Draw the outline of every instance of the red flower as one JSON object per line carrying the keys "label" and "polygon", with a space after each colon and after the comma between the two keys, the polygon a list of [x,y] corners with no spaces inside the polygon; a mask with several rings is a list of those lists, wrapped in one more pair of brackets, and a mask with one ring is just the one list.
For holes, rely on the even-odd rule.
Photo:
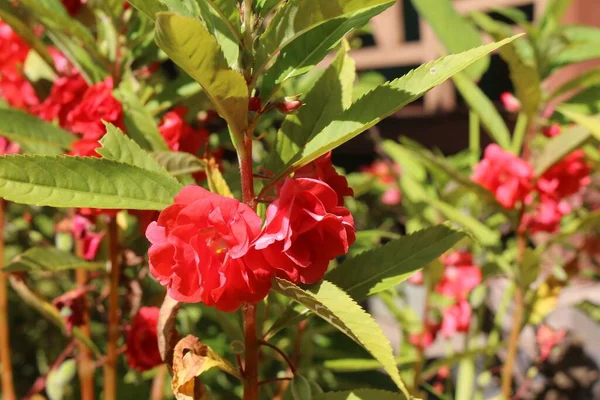
{"label": "red flower", "polygon": [[20,75],[6,75],[0,77],[0,96],[12,107],[18,108],[27,111],[31,111],[39,104],[39,100],[34,89],[28,81]]}
{"label": "red flower", "polygon": [[527,230],[531,233],[542,232],[554,233],[559,230],[561,221],[563,216],[568,214],[571,212],[571,208],[566,202],[557,200],[543,195],[540,202],[536,207],[534,211],[525,213],[521,221],[520,230],[523,231]]}
{"label": "red flower", "polygon": [[459,300],[463,300],[471,291],[481,283],[482,279],[481,269],[473,263],[472,254],[467,251],[457,251],[441,257],[445,267],[442,279],[435,287],[435,291],[445,296]]}
{"label": "red flower", "polygon": [[394,175],[401,175],[401,170],[399,164],[394,164],[392,171],[389,165],[385,162],[381,160],[375,160],[370,166],[361,168],[361,172],[372,175],[376,177],[383,183],[393,183],[395,180]]}
{"label": "red flower", "polygon": [[540,360],[545,361],[550,355],[553,348],[561,342],[563,341],[566,335],[566,330],[554,330],[546,325],[541,325],[538,329],[536,333],[536,340],[538,344],[540,353]]}
{"label": "red flower", "polygon": [[79,13],[79,12],[83,5],[86,1],[84,0],[62,0],[63,5],[71,16],[74,16]]}
{"label": "red flower", "polygon": [[562,199],[568,196],[578,193],[582,187],[587,186],[591,182],[590,175],[591,169],[585,162],[585,156],[583,150],[575,150],[558,163],[553,166],[544,173],[537,181],[537,189],[541,195],[556,199]]}
{"label": "red flower", "polygon": [[261,219],[252,209],[235,199],[227,198],[212,193],[198,186],[186,186],[175,198],[175,203],[162,211],[157,221],[150,224],[145,235],[151,243],[149,251],[150,271],[160,284],[167,287],[168,294],[178,301],[191,303],[202,302],[223,311],[235,311],[244,302],[252,303],[262,300],[267,294],[271,286],[271,273],[266,268],[260,254],[249,245],[260,233]]}
{"label": "red flower", "polygon": [[76,74],[70,76],[62,77],[56,80],[53,84],[50,94],[33,112],[46,121],[54,121],[56,118],[61,127],[68,127],[67,117],[78,105],[89,87],[81,75]]}
{"label": "red flower", "polygon": [[560,135],[561,131],[561,126],[558,124],[554,124],[547,126],[543,127],[542,132],[545,136],[551,138]]}
{"label": "red flower", "polygon": [[92,288],[88,287],[81,287],[67,292],[53,300],[53,304],[61,313],[65,317],[67,332],[70,333],[73,327],[83,325],[85,321],[84,317],[86,308],[86,293]]}
{"label": "red flower", "polygon": [[10,78],[14,78],[17,76],[21,76],[21,68],[29,52],[29,47],[13,30],[9,25],[0,20],[0,76]]}
{"label": "red flower", "polygon": [[105,236],[105,232],[92,232],[92,222],[87,218],[81,215],[77,214],[73,217],[71,230],[74,236],[82,240],[83,246],[83,258],[89,261],[94,259],[99,251],[102,240]]}
{"label": "red flower", "polygon": [[112,95],[113,83],[111,78],[107,78],[105,81],[94,85],[88,88],[81,99],[79,103],[67,116],[67,127],[74,132],[81,134],[86,141],[98,141],[106,132],[103,121],[109,122],[118,127],[123,128],[123,111],[122,106]]}
{"label": "red flower", "polygon": [[178,107],[166,113],[161,120],[159,127],[159,131],[166,141],[171,150],[186,152],[193,154],[197,154],[208,139],[208,131],[203,127],[195,129],[185,122],[183,118],[187,112],[187,107]]}
{"label": "red flower", "polygon": [[19,144],[14,142],[10,142],[9,140],[4,137],[0,136],[0,155],[4,155],[17,154],[20,152],[20,148]]}
{"label": "red flower", "polygon": [[312,284],[320,280],[324,275],[330,261],[337,257],[347,253],[349,247],[355,240],[355,230],[352,216],[346,208],[339,206],[338,196],[333,189],[321,181],[307,178],[291,179],[287,178],[281,190],[279,198],[269,205],[266,214],[266,223],[260,236],[253,245],[261,251],[272,268],[277,271],[277,275],[296,283]]}
{"label": "red flower", "polygon": [[501,101],[503,104],[506,110],[510,112],[519,112],[521,109],[521,104],[519,100],[511,93],[507,92],[505,92],[501,94]]}
{"label": "red flower", "polygon": [[472,311],[470,304],[465,300],[460,300],[460,301],[444,310],[441,328],[441,332],[444,337],[448,338],[452,336],[457,332],[468,332]]}
{"label": "red flower", "polygon": [[474,173],[471,179],[493,193],[500,204],[506,208],[510,209],[514,208],[517,202],[523,202],[533,188],[532,182],[534,175],[533,168],[527,162],[504,150],[496,144],[490,144],[485,151],[484,158],[479,164],[474,167]]}
{"label": "red flower", "polygon": [[338,199],[338,206],[344,206],[344,196],[353,196],[354,194],[353,190],[349,187],[347,179],[342,175],[338,174],[331,162],[331,152],[328,152],[295,172],[294,178],[310,178],[317,179],[324,182],[336,192]]}
{"label": "red flower", "polygon": [[424,325],[423,331],[419,333],[409,335],[409,342],[414,346],[420,348],[426,348],[430,346],[434,342],[441,327],[440,323],[434,323],[430,321],[426,321]]}
{"label": "red flower", "polygon": [[132,368],[139,371],[144,371],[149,370],[163,363],[158,346],[158,320],[160,311],[158,307],[141,307],[133,319],[132,325],[128,329],[126,340],[126,347],[125,354],[128,365]]}

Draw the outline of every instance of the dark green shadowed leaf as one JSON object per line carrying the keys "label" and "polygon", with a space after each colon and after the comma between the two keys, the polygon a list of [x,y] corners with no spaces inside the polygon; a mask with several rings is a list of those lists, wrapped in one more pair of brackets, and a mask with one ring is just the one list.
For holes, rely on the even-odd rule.
{"label": "dark green shadowed leaf", "polygon": [[70,253],[64,252],[52,247],[33,247],[15,258],[12,262],[2,269],[3,272],[33,272],[44,271],[48,272],[79,269],[94,270],[101,270],[106,268],[106,264],[97,262],[89,262],[81,259]]}
{"label": "dark green shadowed leaf", "polygon": [[189,153],[181,152],[158,152],[151,155],[157,162],[160,165],[168,171],[171,175],[176,176],[188,174],[202,171],[205,169],[206,163],[197,157]]}

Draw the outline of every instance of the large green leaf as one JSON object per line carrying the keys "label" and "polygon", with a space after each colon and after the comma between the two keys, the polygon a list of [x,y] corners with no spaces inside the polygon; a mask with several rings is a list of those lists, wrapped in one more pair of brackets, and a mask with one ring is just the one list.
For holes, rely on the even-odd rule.
{"label": "large green leaf", "polygon": [[[435,32],[440,41],[450,53],[455,53],[465,51],[482,45],[482,41],[480,33],[471,22],[455,10],[451,0],[411,0],[418,12],[429,24]],[[478,81],[487,70],[490,62],[490,57],[484,57],[465,69],[465,73],[473,80]]]}
{"label": "large green leaf", "polygon": [[395,286],[409,278],[412,274],[450,249],[460,240],[465,237],[464,233],[440,225],[393,240],[382,246],[362,253],[344,262],[326,275],[326,279],[342,289],[357,301],[361,301],[368,296],[382,292]]}
{"label": "large green leaf", "polygon": [[261,94],[262,100],[268,100],[275,93],[282,83],[289,79],[307,72],[311,69],[329,53],[330,49],[336,45],[348,32],[367,23],[371,18],[390,6],[393,2],[388,2],[383,4],[372,6],[350,17],[337,18],[327,22],[299,36],[281,51],[273,66],[267,70],[263,79]]}
{"label": "large green leaf", "polygon": [[207,0],[205,1],[199,1],[200,14],[205,23],[208,30],[216,39],[222,50],[224,56],[227,61],[229,66],[233,67],[238,64],[240,45],[242,41],[240,30],[240,19],[239,12],[234,1],[226,0]]}
{"label": "large green leaf", "polygon": [[128,2],[135,8],[142,12],[148,17],[153,20],[154,20],[157,13],[168,10],[167,6],[163,4],[160,0],[129,0]]}
{"label": "large green leaf", "polygon": [[105,263],[88,262],[77,257],[70,253],[64,252],[52,247],[34,247],[16,257],[12,262],[2,269],[3,272],[30,272],[45,271],[49,272],[76,269],[97,270],[101,270],[106,267]]}
{"label": "large green leaf", "polygon": [[355,389],[350,391],[338,392],[331,392],[314,395],[312,400],[403,400],[405,397],[399,394],[375,389]]}
{"label": "large green leaf", "polygon": [[481,89],[464,73],[457,73],[452,78],[461,95],[472,111],[478,115],[481,122],[494,141],[502,147],[506,149],[510,147],[510,133],[504,121],[494,105]]}
{"label": "large green leaf", "polygon": [[582,146],[591,136],[590,131],[582,126],[578,126],[567,129],[560,135],[549,140],[543,149],[540,155],[536,158],[535,167],[536,175],[539,176],[559,161],[576,149]]}
{"label": "large green leaf", "polygon": [[274,282],[274,289],[301,304],[332,325],[363,347],[376,359],[381,363],[383,368],[389,375],[406,397],[410,398],[407,389],[400,376],[390,343],[374,320],[345,292],[333,284],[325,280],[305,290],[288,281],[276,278]]}
{"label": "large green leaf", "polygon": [[0,197],[19,203],[45,205],[56,207],[77,207],[160,210],[172,204],[174,196],[180,191],[181,185],[169,177],[126,164],[99,158],[63,156],[33,156],[12,155],[0,157]]}
{"label": "large green leaf", "polygon": [[111,124],[106,124],[107,132],[100,141],[103,146],[95,151],[105,159],[112,160],[138,167],[164,175],[170,178],[166,170],[161,167],[151,154],[145,151],[135,142],[127,136],[118,128]]}
{"label": "large green leaf", "polygon": [[146,109],[136,94],[122,86],[115,91],[115,95],[119,100],[123,106],[125,127],[127,132],[142,148],[155,151],[164,151],[169,150],[167,143],[160,133],[150,111]]}
{"label": "large green leaf", "polygon": [[571,0],[550,0],[546,6],[546,7],[539,23],[542,31],[546,32],[550,32],[558,27],[567,10]]}
{"label": "large green leaf", "polygon": [[561,105],[556,108],[556,110],[574,122],[578,124],[589,131],[597,140],[600,140],[600,117],[596,116],[591,116],[572,110],[569,106],[565,105]]}
{"label": "large green leaf", "polygon": [[296,112],[287,116],[277,134],[274,150],[271,155],[267,166],[267,170],[276,171],[284,167],[316,133],[323,129],[331,120],[341,113],[351,103],[352,87],[355,76],[355,67],[354,62],[346,53],[346,46],[342,46],[335,60],[320,77],[303,100],[306,104]]}
{"label": "large green leaf", "polygon": [[179,14],[183,16],[198,17],[200,14],[199,3],[202,3],[204,1],[188,0],[160,0],[169,10]]}
{"label": "large green leaf", "polygon": [[257,69],[261,70],[281,51],[302,34],[330,20],[342,17],[347,18],[352,18],[370,8],[385,5],[389,6],[395,2],[391,0],[290,0],[276,12],[265,32],[259,37],[259,46],[257,54]]}
{"label": "large green leaf", "polygon": [[75,140],[75,136],[69,132],[54,125],[22,111],[13,109],[0,109],[0,136],[4,136],[20,144],[26,152],[41,154],[56,155],[64,153],[70,149],[71,143]]}
{"label": "large green leaf", "polygon": [[[507,63],[509,67],[510,76],[515,88],[517,96],[522,104],[523,111],[530,117],[537,113],[542,94],[540,89],[541,85],[541,79],[533,52],[527,40],[513,42],[503,47],[499,51],[500,55]],[[477,24],[484,30],[488,32],[495,40],[500,40],[513,35],[513,29],[508,25],[495,20],[483,13],[473,13],[472,17]]]}
{"label": "large green leaf", "polygon": [[234,141],[242,138],[247,124],[248,108],[248,88],[242,75],[229,67],[216,40],[207,30],[202,21],[192,18],[179,16],[172,13],[158,13],[156,20],[156,41],[172,60],[193,78],[200,83],[211,100],[219,113],[227,122],[235,134]]}
{"label": "large green leaf", "polygon": [[277,171],[275,180],[287,175],[294,169],[303,166],[354,137],[373,126],[386,117],[397,111],[409,103],[487,54],[505,45],[519,36],[517,36],[474,49],[459,54],[447,56],[421,66],[402,77],[378,87],[365,95],[358,100],[348,109],[335,118],[300,150],[283,170]]}
{"label": "large green leaf", "polygon": [[206,164],[204,161],[189,153],[181,152],[158,152],[152,154],[153,158],[165,169],[172,175],[175,176],[184,175],[197,172],[204,171]]}

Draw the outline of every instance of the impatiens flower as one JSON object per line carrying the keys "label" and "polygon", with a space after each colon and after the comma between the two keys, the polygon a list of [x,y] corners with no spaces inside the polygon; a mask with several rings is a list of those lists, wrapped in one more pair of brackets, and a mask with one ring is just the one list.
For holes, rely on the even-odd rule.
{"label": "impatiens flower", "polygon": [[0,76],[0,98],[4,99],[11,107],[17,108],[30,112],[40,103],[38,97],[32,85],[22,75],[14,75],[10,76]]}
{"label": "impatiens flower", "polygon": [[467,251],[457,251],[442,257],[442,261],[445,266],[443,276],[439,283],[435,286],[435,291],[448,297],[462,300],[476,287],[481,283],[482,279],[481,269],[473,263],[472,254]]}
{"label": "impatiens flower", "polygon": [[260,233],[261,219],[251,208],[235,199],[219,196],[197,186],[185,186],[175,198],[175,203],[162,211],[157,221],[150,224],[146,232],[146,236],[151,244],[149,251],[150,269],[151,275],[162,285],[167,287],[168,294],[177,301],[191,303],[202,302],[207,305],[214,306],[222,311],[235,311],[244,302],[252,303],[262,300],[267,294],[271,286],[272,274],[259,254],[251,245]]}
{"label": "impatiens flower", "polygon": [[409,335],[409,342],[414,346],[420,348],[426,348],[430,346],[434,342],[437,335],[440,330],[441,326],[440,324],[433,323],[429,321],[426,321],[423,331],[419,333]]}
{"label": "impatiens flower", "polygon": [[46,121],[54,121],[56,118],[61,127],[68,127],[67,116],[77,107],[84,95],[88,87],[87,84],[81,75],[76,74],[59,78],[54,82],[49,95],[33,112]]}
{"label": "impatiens flower", "polygon": [[550,355],[553,348],[558,344],[563,341],[566,335],[566,330],[554,330],[546,325],[541,325],[538,329],[536,333],[536,340],[538,344],[540,353],[540,360],[543,361],[547,360]]}
{"label": "impatiens flower", "polygon": [[13,30],[9,25],[0,20],[0,76],[7,78],[13,78],[21,75],[21,70],[29,51],[29,47]]}
{"label": "impatiens flower", "polygon": [[542,195],[556,199],[561,199],[577,193],[585,186],[589,185],[591,181],[590,175],[591,169],[585,162],[585,153],[581,150],[575,150],[559,162],[546,171],[537,181],[537,189]]}
{"label": "impatiens flower", "polygon": [[[106,130],[103,121],[109,122],[120,128],[123,128],[123,112],[122,105],[112,95],[113,83],[111,78],[108,78],[104,81],[88,88],[76,107],[67,115],[67,127],[73,131],[82,135],[84,141],[88,142],[97,141],[105,134]],[[85,147],[89,149],[91,143],[86,143]]]}
{"label": "impatiens flower", "polygon": [[554,233],[559,230],[561,221],[563,216],[568,214],[571,212],[571,208],[568,203],[544,196],[542,196],[540,202],[533,211],[529,211],[524,214],[521,223],[520,230],[523,231],[527,230],[531,233],[542,232]]}
{"label": "impatiens flower", "polygon": [[79,214],[77,214],[73,217],[71,229],[74,236],[82,241],[83,247],[83,258],[89,261],[94,259],[99,251],[102,240],[105,236],[105,232],[92,232],[92,222],[87,218]]}
{"label": "impatiens flower", "polygon": [[349,187],[347,179],[342,175],[338,174],[331,161],[331,152],[328,152],[295,172],[294,178],[311,178],[323,181],[335,191],[338,197],[338,205],[344,206],[344,196],[353,196],[354,194],[353,190]]}
{"label": "impatiens flower", "polygon": [[202,127],[195,129],[185,122],[183,118],[187,112],[187,107],[178,107],[166,113],[161,120],[159,127],[159,131],[166,141],[171,150],[186,152],[196,155],[207,142],[209,133],[206,129]]}
{"label": "impatiens flower", "polygon": [[346,208],[339,206],[338,196],[332,188],[320,180],[304,178],[292,179],[288,177],[282,187],[278,199],[269,205],[266,212],[266,223],[260,236],[254,243],[254,247],[261,252],[278,276],[296,283],[311,284],[323,278],[330,261],[348,252],[349,247],[356,240],[353,218]]}
{"label": "impatiens flower", "polygon": [[506,208],[511,209],[519,202],[523,202],[530,193],[533,188],[534,171],[529,163],[504,150],[499,146],[495,144],[491,144],[485,149],[484,158],[479,164],[474,167],[474,172],[471,179],[494,194],[498,202]]}
{"label": "impatiens flower", "polygon": [[144,371],[149,370],[163,363],[158,346],[158,321],[160,309],[157,307],[141,307],[134,317],[131,325],[128,329],[126,340],[126,347],[125,354],[128,365],[132,368],[139,371]]}
{"label": "impatiens flower", "polygon": [[506,110],[510,112],[519,112],[521,109],[521,104],[519,100],[511,93],[507,92],[503,92],[505,93],[502,93],[500,98]]}
{"label": "impatiens flower", "polygon": [[560,135],[561,131],[561,126],[558,124],[554,124],[547,126],[543,127],[542,132],[546,137],[551,138]]}
{"label": "impatiens flower", "polygon": [[9,140],[4,137],[0,136],[0,155],[4,155],[17,154],[20,152],[20,148],[19,144],[14,142],[10,142]]}
{"label": "impatiens flower", "polygon": [[460,300],[459,302],[443,310],[443,316],[441,330],[442,335],[447,338],[452,337],[457,332],[468,332],[472,311],[470,304],[465,300]]}
{"label": "impatiens flower", "polygon": [[390,188],[383,193],[381,197],[381,202],[384,204],[392,206],[400,204],[402,199],[402,194],[400,190],[396,188]]}
{"label": "impatiens flower", "polygon": [[86,307],[86,294],[92,287],[81,287],[65,293],[53,300],[53,305],[58,309],[65,319],[67,331],[70,333],[73,327],[80,326],[86,322],[84,318]]}
{"label": "impatiens flower", "polygon": [[389,164],[382,160],[375,160],[370,166],[361,168],[361,172],[372,175],[376,177],[383,183],[394,183],[395,179],[394,175],[400,175],[401,171],[400,167],[397,163],[393,165],[393,171]]}

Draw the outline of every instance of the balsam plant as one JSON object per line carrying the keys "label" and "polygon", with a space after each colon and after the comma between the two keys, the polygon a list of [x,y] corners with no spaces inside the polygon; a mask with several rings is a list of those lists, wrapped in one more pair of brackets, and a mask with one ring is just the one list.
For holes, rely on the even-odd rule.
{"label": "balsam plant", "polygon": [[[489,106],[473,83],[485,71],[489,54],[497,50],[510,61],[521,47],[543,42],[557,30],[558,11],[550,8],[547,27],[529,31],[528,42],[498,28],[497,42],[482,46],[474,29],[469,39],[446,44],[452,54],[421,66],[352,100],[356,73],[345,36],[393,4],[393,0],[159,0],[66,2],[25,0],[0,4],[0,14],[13,50],[1,66],[0,94],[4,97],[0,126],[6,152],[23,153],[0,156],[0,195],[9,209],[26,203],[37,216],[55,207],[56,234],[34,218],[34,227],[44,232],[29,238],[27,249],[3,269],[0,300],[6,297],[6,276],[21,299],[57,325],[73,340],[58,357],[45,379],[46,393],[54,392],[58,374],[76,363],[81,398],[93,399],[100,387],[103,399],[120,397],[120,346],[124,337],[127,364],[136,371],[153,371],[158,394],[168,368],[173,395],[179,399],[233,398],[260,399],[414,398],[422,395],[423,345],[410,382],[405,382],[389,342],[373,319],[359,304],[376,295],[386,298],[394,288],[460,242],[469,240],[464,230],[500,265],[511,265],[493,225],[485,225],[478,216],[464,215],[437,197],[436,188],[402,173],[400,185],[410,204],[409,235],[394,238],[384,245],[348,253],[362,235],[352,215],[352,189],[331,163],[331,151],[375,125],[447,79],[453,78],[462,93],[472,92],[473,121],[478,116],[501,146],[520,154],[525,132],[538,132],[542,95],[528,96],[529,87],[516,85],[524,112],[513,140],[495,110],[477,108]],[[389,378],[378,386],[386,391],[339,383],[328,367],[301,363],[311,355],[321,361],[368,353]],[[397,161],[407,172],[409,159],[442,169],[498,209],[494,195],[445,166],[444,161],[422,149],[383,142],[382,151],[401,151]],[[51,304],[36,292],[36,274],[53,277],[75,269],[74,284]],[[509,273],[522,299],[533,275],[521,267],[536,251],[523,249]],[[0,343],[3,368],[3,399],[16,398],[11,385],[9,345]],[[446,285],[440,290],[454,293],[459,309],[474,288]],[[589,119],[566,109],[562,113],[588,127]],[[544,58],[544,68],[527,67],[544,77],[553,64]],[[473,124],[471,164],[479,153]],[[318,383],[351,391],[323,393]],[[336,56],[324,70],[316,67],[331,52]],[[6,328],[6,309],[0,301],[0,324]],[[329,345],[333,354],[319,354],[327,341],[340,342]],[[516,217],[500,208],[501,222]],[[429,288],[436,285],[425,269],[424,279]],[[140,305],[155,303],[160,296],[161,309]],[[96,366],[103,366],[102,380],[95,372]],[[562,157],[548,161],[542,173]],[[519,60],[513,75],[525,68]],[[517,239],[522,242],[526,231],[519,230]],[[434,7],[423,2],[422,13]],[[456,228],[441,223],[450,219]],[[516,351],[512,339],[509,355]]]}

